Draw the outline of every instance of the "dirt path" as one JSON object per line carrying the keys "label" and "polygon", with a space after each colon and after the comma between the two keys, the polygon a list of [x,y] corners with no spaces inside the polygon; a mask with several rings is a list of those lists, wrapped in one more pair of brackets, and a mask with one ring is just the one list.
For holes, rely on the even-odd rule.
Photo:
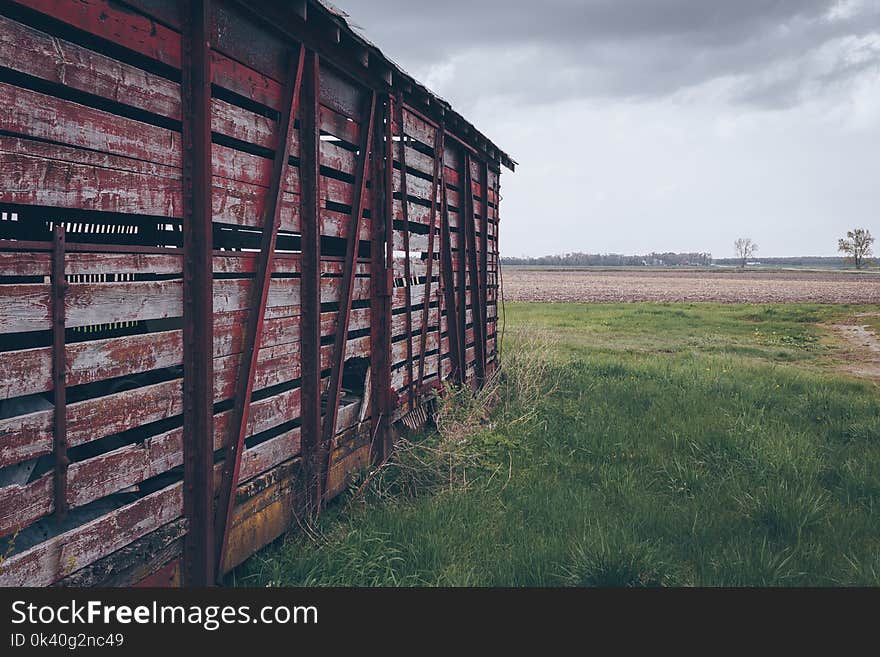
{"label": "dirt path", "polygon": [[880,337],[867,325],[859,324],[858,318],[868,316],[880,316],[880,313],[869,313],[856,315],[852,324],[836,324],[831,327],[848,345],[848,354],[843,370],[856,375],[880,380]]}

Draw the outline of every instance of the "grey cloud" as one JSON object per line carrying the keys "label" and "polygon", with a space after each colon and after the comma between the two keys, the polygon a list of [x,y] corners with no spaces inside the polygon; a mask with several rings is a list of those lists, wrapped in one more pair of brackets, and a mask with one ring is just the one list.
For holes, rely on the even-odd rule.
{"label": "grey cloud", "polygon": [[868,59],[853,63],[840,54],[830,67],[815,59],[817,50],[851,36],[880,35],[880,0],[866,0],[831,19],[834,0],[561,0],[523,3],[486,0],[479,2],[456,0],[419,3],[388,0],[341,0],[353,19],[387,54],[419,77],[441,62],[452,68],[453,83],[436,91],[459,103],[461,98],[500,96],[515,102],[539,102],[583,98],[664,96],[724,77],[735,79],[730,101],[772,108],[785,107],[802,101],[806,93],[844,84],[855,77],[876,71],[880,56],[875,48]]}

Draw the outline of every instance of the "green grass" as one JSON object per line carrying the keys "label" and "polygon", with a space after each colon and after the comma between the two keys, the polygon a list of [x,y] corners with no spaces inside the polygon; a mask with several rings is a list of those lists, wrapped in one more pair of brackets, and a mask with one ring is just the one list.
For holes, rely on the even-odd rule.
{"label": "green grass", "polygon": [[[386,493],[331,506],[307,537],[299,532],[261,552],[234,573],[235,583],[253,585],[639,586],[644,585],[880,585],[880,396],[877,384],[836,374],[834,338],[821,326],[876,307],[781,305],[776,306],[508,304],[503,361],[509,379],[499,385],[506,398],[488,422],[477,424],[462,448],[467,469],[418,493],[406,488],[407,469],[378,478]],[[524,409],[516,379],[528,358],[546,361],[537,402]],[[537,331],[555,342],[538,354],[532,340]],[[426,444],[435,445],[440,438],[429,435]]]}

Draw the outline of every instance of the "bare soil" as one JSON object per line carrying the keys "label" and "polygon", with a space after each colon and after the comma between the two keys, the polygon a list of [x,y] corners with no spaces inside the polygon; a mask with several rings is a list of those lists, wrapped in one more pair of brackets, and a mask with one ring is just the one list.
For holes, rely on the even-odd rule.
{"label": "bare soil", "polygon": [[843,369],[852,374],[876,379],[880,379],[880,337],[873,331],[869,325],[861,324],[858,319],[869,316],[874,317],[880,315],[880,313],[867,313],[856,315],[851,323],[836,324],[831,327],[847,346],[847,352]]}
{"label": "bare soil", "polygon": [[505,301],[574,302],[709,302],[732,303],[830,303],[872,304],[880,302],[880,274],[795,271],[731,271],[607,270],[542,270],[507,266],[503,271]]}

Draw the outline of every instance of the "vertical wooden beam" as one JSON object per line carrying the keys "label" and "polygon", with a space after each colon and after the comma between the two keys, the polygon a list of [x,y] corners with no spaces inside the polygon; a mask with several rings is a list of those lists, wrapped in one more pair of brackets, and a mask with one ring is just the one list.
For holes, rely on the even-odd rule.
{"label": "vertical wooden beam", "polygon": [[405,304],[406,358],[406,367],[409,381],[407,389],[408,410],[413,410],[416,390],[416,382],[414,378],[412,332],[412,307],[411,288],[412,282],[410,252],[410,226],[408,216],[408,190],[406,166],[406,151],[405,142],[402,98],[398,96],[394,99],[395,105],[395,116],[399,134],[398,146],[401,182],[400,186],[401,206],[404,227],[403,231],[404,253]]}
{"label": "vertical wooden beam", "polygon": [[482,386],[485,376],[485,343],[483,338],[485,331],[481,306],[482,299],[476,238],[474,205],[473,200],[473,186],[470,155],[465,152],[464,157],[465,176],[464,181],[464,201],[463,218],[464,224],[460,229],[464,231],[460,235],[466,244],[468,257],[466,265],[469,275],[475,350],[475,373],[477,386]]}
{"label": "vertical wooden beam", "polygon": [[[432,286],[434,251],[434,244],[436,225],[438,186],[444,184],[442,161],[442,154],[444,147],[444,128],[442,125],[436,129],[433,147],[434,154],[430,222],[427,252],[428,258],[426,265],[426,276],[422,317],[422,326],[420,340],[420,352],[417,391],[421,392],[423,384],[426,355],[429,315]],[[438,359],[438,379],[440,374]],[[439,322],[439,303],[438,305],[438,324]],[[438,334],[438,349],[440,344]]]}
{"label": "vertical wooden beam", "polygon": [[66,398],[66,343],[65,334],[66,328],[65,295],[68,286],[65,277],[65,227],[61,222],[54,227],[52,257],[51,280],[51,303],[53,346],[52,357],[54,408],[54,509],[56,517],[63,520],[68,512],[67,493],[67,473],[69,464],[67,435]]}
{"label": "vertical wooden beam", "polygon": [[300,153],[301,217],[302,227],[301,252],[301,447],[308,501],[311,511],[317,511],[322,496],[320,470],[322,461],[320,451],[321,420],[320,301],[320,173],[319,169],[320,149],[319,89],[320,63],[319,56],[313,50],[306,50],[302,84],[300,135]]}
{"label": "vertical wooden beam", "polygon": [[466,150],[462,148],[460,152],[459,171],[459,196],[457,242],[458,240],[456,280],[458,304],[459,338],[460,377],[462,383],[467,382],[467,244],[465,229],[467,224],[468,209],[471,205],[472,195],[468,193],[466,186],[470,179],[469,161]]}
{"label": "vertical wooden beam", "polygon": [[385,217],[384,225],[385,233],[385,291],[387,298],[383,311],[385,328],[380,347],[384,353],[384,368],[381,378],[382,402],[384,411],[385,425],[382,437],[384,442],[383,449],[384,459],[389,458],[393,449],[393,436],[390,426],[390,416],[396,403],[391,385],[391,373],[392,359],[391,354],[393,271],[393,253],[394,249],[393,230],[393,132],[392,128],[393,118],[392,112],[393,98],[390,94],[386,94],[381,139],[384,143],[381,193],[383,213]]}
{"label": "vertical wooden beam", "polygon": [[496,233],[492,251],[493,266],[495,273],[495,281],[493,284],[493,300],[496,305],[496,313],[494,321],[496,336],[495,356],[497,358],[500,353],[500,336],[497,329],[498,325],[498,314],[499,294],[501,281],[500,276],[500,203],[501,199],[500,188],[500,170],[496,172],[494,189],[495,193],[495,208],[494,219]]}
{"label": "vertical wooden beam", "polygon": [[276,147],[269,192],[262,220],[261,248],[258,255],[251,289],[241,357],[235,389],[229,433],[226,443],[224,463],[215,519],[215,534],[217,538],[217,578],[221,578],[234,505],[234,493],[238,483],[254,381],[263,330],[263,325],[281,215],[281,203],[284,190],[285,175],[289,165],[291,135],[297,110],[304,60],[304,49],[301,45],[294,61],[290,60],[284,87],[282,110],[278,123]]}
{"label": "vertical wooden beam", "polygon": [[[456,309],[455,278],[453,266],[451,239],[451,232],[449,222],[446,184],[444,180],[441,192],[441,285],[446,309],[447,323],[447,329],[450,346],[450,356],[453,364],[451,375],[452,380],[459,383],[463,382],[463,372],[461,366],[461,349],[462,337]],[[443,157],[442,151],[439,157]]]}
{"label": "vertical wooden beam", "polygon": [[382,121],[377,121],[374,127],[373,152],[370,171],[370,328],[370,437],[370,457],[374,463],[379,463],[385,458],[383,452],[385,444],[384,427],[387,423],[382,398],[384,385],[382,381],[386,357],[383,345],[383,335],[391,328],[385,324],[385,306],[389,300],[387,288],[388,280],[385,275],[385,223],[384,200],[382,195],[385,166],[384,158],[385,150]]}
{"label": "vertical wooden beam", "polygon": [[213,500],[213,280],[212,257],[213,236],[211,190],[211,82],[209,28],[209,0],[189,0],[184,10],[184,28],[182,32],[182,119],[184,212],[183,229],[184,259],[183,286],[183,309],[184,373],[183,388],[184,508],[189,526],[184,549],[184,582],[191,586],[206,586],[214,581]]}
{"label": "vertical wooden beam", "polygon": [[390,383],[390,280],[388,274],[387,243],[387,226],[392,222],[393,214],[389,214],[386,199],[386,172],[387,146],[385,140],[388,96],[383,98],[383,111],[382,120],[376,120],[374,128],[373,155],[371,162],[371,196],[370,339],[370,403],[371,425],[371,457],[374,463],[380,463],[388,457],[386,453],[388,428],[388,390]]}
{"label": "vertical wooden beam", "polygon": [[352,211],[349,221],[343,275],[335,333],[331,370],[326,409],[322,427],[322,442],[328,445],[328,454],[326,470],[326,482],[329,483],[330,463],[335,445],[337,418],[348,336],[359,240],[359,229],[364,210],[364,199],[366,192],[367,168],[369,166],[376,104],[376,92],[371,92],[367,114],[368,119],[361,123],[361,142],[359,146],[359,160],[355,178]]}
{"label": "vertical wooden beam", "polygon": [[487,311],[488,295],[488,255],[489,201],[488,188],[489,184],[488,171],[488,161],[484,159],[481,163],[481,177],[482,181],[481,192],[481,208],[480,255],[480,297],[479,306],[481,314],[481,324],[483,328],[483,358],[486,359],[488,352],[488,315]]}

